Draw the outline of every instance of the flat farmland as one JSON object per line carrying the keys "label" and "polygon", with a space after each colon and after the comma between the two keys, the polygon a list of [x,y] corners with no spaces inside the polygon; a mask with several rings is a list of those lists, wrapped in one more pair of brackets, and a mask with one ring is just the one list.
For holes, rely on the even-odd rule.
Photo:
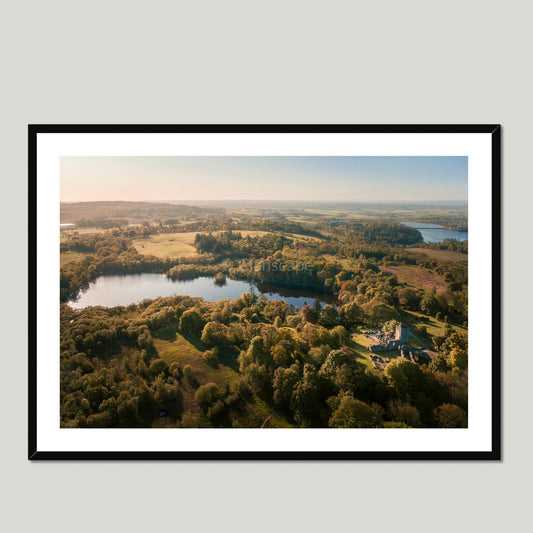
{"label": "flat farmland", "polygon": [[62,238],[63,238],[78,234],[78,235],[93,234],[99,234],[111,231],[111,229],[97,228],[94,227],[88,228],[68,227],[70,228],[62,228],[60,233]]}

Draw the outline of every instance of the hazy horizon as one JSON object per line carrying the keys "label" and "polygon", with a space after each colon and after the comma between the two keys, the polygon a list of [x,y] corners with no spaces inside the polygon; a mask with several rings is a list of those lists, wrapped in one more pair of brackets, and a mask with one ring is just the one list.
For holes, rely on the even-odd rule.
{"label": "hazy horizon", "polygon": [[467,200],[420,200],[414,201],[402,200],[358,201],[326,200],[322,201],[314,200],[300,200],[296,201],[290,200],[235,199],[226,199],[222,200],[206,199],[178,200],[171,199],[137,200],[126,200],[117,198],[106,200],[76,200],[72,201],[64,200],[60,200],[60,203],[70,204],[83,203],[100,203],[104,202],[115,203],[121,202],[126,203],[146,203],[178,205],[182,204],[187,205],[198,204],[202,203],[206,204],[243,204],[247,203],[264,204],[289,204],[294,206],[303,205],[352,205],[356,206],[361,205],[375,205],[390,204],[413,205],[429,205],[443,204],[457,206],[468,206]]}
{"label": "hazy horizon", "polygon": [[290,156],[224,156],[196,156],[72,157],[61,157],[60,166],[61,202],[118,201],[183,203],[244,202],[314,203],[407,203],[427,202],[467,203],[468,158],[463,156]]}

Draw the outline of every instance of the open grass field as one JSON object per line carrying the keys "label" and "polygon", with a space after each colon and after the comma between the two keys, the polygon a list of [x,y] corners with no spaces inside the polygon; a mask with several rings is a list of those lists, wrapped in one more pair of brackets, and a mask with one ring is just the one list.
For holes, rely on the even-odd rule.
{"label": "open grass field", "polygon": [[160,357],[166,360],[168,364],[177,361],[182,367],[189,364],[193,370],[198,381],[201,384],[212,382],[217,384],[221,389],[238,379],[238,373],[223,365],[216,368],[209,366],[204,360],[202,356],[202,352],[180,334],[176,332],[176,340],[172,342],[160,339],[155,339],[154,342],[157,350]]}
{"label": "open grass field", "polygon": [[87,234],[97,234],[104,233],[112,230],[109,229],[97,228],[84,228],[68,227],[68,229],[62,228],[61,231],[61,237],[66,237],[78,234],[82,235]]}
{"label": "open grass field", "polygon": [[413,339],[413,337],[410,337],[408,341],[409,348],[410,347],[414,349],[421,349],[423,348],[422,344]]}
{"label": "open grass field", "polygon": [[397,266],[379,266],[380,270],[396,275],[399,282],[414,287],[421,287],[425,289],[435,288],[438,291],[447,289],[447,283],[438,275],[416,266],[410,265],[399,265]]}
{"label": "open grass field", "polygon": [[[404,318],[407,323],[412,323],[418,327],[425,326],[430,336],[443,336],[446,325],[443,321],[438,321],[434,318],[415,311],[405,312]],[[459,325],[451,324],[456,331],[460,333],[468,333],[467,329]]]}
{"label": "open grass field", "polygon": [[469,255],[454,251],[442,250],[436,250],[428,248],[408,248],[404,251],[411,253],[421,253],[427,256],[432,259],[444,262],[455,262],[468,261],[468,256]]}
{"label": "open grass field", "polygon": [[[153,255],[157,257],[166,258],[191,257],[197,255],[194,245],[194,241],[195,237],[198,232],[184,232],[180,233],[172,233],[152,235],[144,239],[137,239],[132,243],[138,252],[144,255]],[[259,237],[273,233],[265,231],[239,230],[232,230],[236,233],[241,233],[243,238],[250,237]],[[315,237],[311,237],[294,234],[289,234],[289,236],[297,240],[303,241],[308,240],[320,240]],[[221,231],[217,231],[212,233],[217,236]]]}
{"label": "open grass field", "polygon": [[147,255],[152,255],[163,258],[191,257],[198,254],[194,246],[194,239],[197,232],[186,232],[182,233],[170,233],[166,234],[152,235],[145,239],[134,240],[133,245],[140,254]]}
{"label": "open grass field", "polygon": [[60,253],[60,266],[62,267],[69,263],[82,261],[87,254],[77,252],[67,251],[68,252],[64,252]]}
{"label": "open grass field", "polygon": [[373,344],[373,341],[364,335],[358,332],[361,330],[358,330],[355,334],[355,335],[354,339],[358,342],[357,343],[365,347],[369,346],[369,345]]}
{"label": "open grass field", "polygon": [[352,270],[356,268],[357,264],[357,260],[350,258],[341,258],[337,256],[330,254],[323,254],[324,258],[329,261],[339,263],[344,269],[348,270]]}
{"label": "open grass field", "polygon": [[370,356],[371,352],[368,351],[367,346],[373,343],[363,335],[358,333],[356,333],[351,336],[351,339],[346,346],[355,353],[356,360],[369,368],[374,369],[373,365],[371,361]]}

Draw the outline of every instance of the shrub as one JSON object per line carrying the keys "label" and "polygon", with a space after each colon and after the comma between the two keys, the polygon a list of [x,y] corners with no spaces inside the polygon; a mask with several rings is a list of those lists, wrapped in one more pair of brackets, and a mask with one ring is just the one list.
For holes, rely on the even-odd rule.
{"label": "shrub", "polygon": [[195,400],[201,407],[205,409],[213,404],[219,397],[219,391],[218,386],[214,383],[209,383],[199,387],[195,394]]}
{"label": "shrub", "polygon": [[202,356],[204,360],[209,366],[213,367],[217,367],[218,365],[218,353],[217,355],[218,350],[214,347],[213,349],[205,351],[202,355]]}
{"label": "shrub", "polygon": [[440,426],[444,428],[466,428],[468,422],[466,412],[455,404],[447,404],[445,403],[435,409],[434,414]]}
{"label": "shrub", "polygon": [[215,284],[219,285],[217,286],[222,286],[226,284],[226,277],[224,273],[223,272],[219,272],[215,275],[214,280]]}
{"label": "shrub", "polygon": [[338,406],[333,413],[329,421],[329,427],[336,428],[376,428],[383,427],[383,423],[379,416],[370,406],[365,403],[353,398],[350,394],[346,394],[341,397]]}
{"label": "shrub", "polygon": [[183,313],[180,319],[180,329],[185,333],[193,333],[201,330],[203,326],[203,320],[200,314],[194,309],[189,309]]}
{"label": "shrub", "polygon": [[169,369],[169,374],[175,378],[179,378],[182,373],[181,365],[177,362],[174,362],[170,364]]}
{"label": "shrub", "polygon": [[165,373],[165,375],[168,371],[168,366],[165,360],[158,358],[160,359],[155,359],[150,365],[149,369],[150,373],[152,376],[156,376],[160,374],[161,373]]}

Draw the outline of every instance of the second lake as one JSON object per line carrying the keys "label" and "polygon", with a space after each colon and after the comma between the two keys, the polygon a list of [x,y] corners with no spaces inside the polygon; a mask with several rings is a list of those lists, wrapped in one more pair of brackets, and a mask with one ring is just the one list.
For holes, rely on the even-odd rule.
{"label": "second lake", "polygon": [[426,223],[402,222],[402,224],[418,230],[422,235],[424,242],[429,243],[434,242],[438,243],[447,240],[452,240],[463,241],[468,239],[468,231],[460,231],[450,230],[438,225]]}

